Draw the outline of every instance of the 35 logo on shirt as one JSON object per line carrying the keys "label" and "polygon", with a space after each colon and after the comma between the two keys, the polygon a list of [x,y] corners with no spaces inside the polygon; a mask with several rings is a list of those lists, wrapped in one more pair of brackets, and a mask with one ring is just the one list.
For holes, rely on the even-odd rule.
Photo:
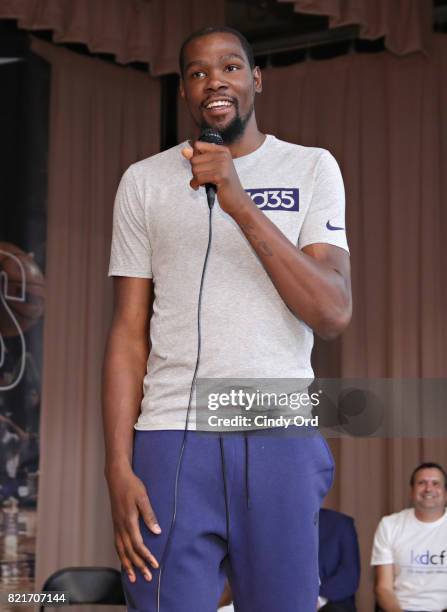
{"label": "35 logo on shirt", "polygon": [[271,211],[281,210],[286,211],[299,211],[299,188],[258,188],[256,189],[245,189],[259,209]]}

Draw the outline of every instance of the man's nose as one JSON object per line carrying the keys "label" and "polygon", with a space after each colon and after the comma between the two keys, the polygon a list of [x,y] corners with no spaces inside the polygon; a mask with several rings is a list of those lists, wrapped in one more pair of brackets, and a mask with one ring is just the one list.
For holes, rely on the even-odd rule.
{"label": "man's nose", "polygon": [[206,86],[210,90],[215,91],[219,89],[227,87],[227,83],[221,71],[210,71]]}

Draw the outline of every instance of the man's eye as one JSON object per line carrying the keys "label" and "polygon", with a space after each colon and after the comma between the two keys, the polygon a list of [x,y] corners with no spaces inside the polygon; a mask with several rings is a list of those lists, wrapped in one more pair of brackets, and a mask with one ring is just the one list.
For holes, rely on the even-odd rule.
{"label": "man's eye", "polygon": [[239,68],[239,66],[235,65],[229,65],[224,68],[228,71],[232,71],[240,69]]}
{"label": "man's eye", "polygon": [[200,78],[206,74],[202,71],[197,71],[191,74],[191,76],[192,78],[197,79],[195,78]]}

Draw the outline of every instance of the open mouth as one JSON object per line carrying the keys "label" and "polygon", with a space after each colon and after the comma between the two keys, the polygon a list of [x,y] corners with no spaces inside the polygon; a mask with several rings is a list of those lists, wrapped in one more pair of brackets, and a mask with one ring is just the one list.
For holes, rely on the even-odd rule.
{"label": "open mouth", "polygon": [[227,113],[234,105],[232,101],[228,99],[215,99],[210,101],[203,105],[203,108],[209,113],[214,115],[218,115]]}

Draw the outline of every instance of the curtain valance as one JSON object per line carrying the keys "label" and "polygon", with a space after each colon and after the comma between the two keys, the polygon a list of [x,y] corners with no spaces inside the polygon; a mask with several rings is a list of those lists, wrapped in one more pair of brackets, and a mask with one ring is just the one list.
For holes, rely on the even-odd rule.
{"label": "curtain valance", "polygon": [[385,37],[386,48],[398,55],[404,55],[417,51],[428,52],[430,43],[432,27],[432,0],[283,0],[278,0],[278,2],[293,3],[295,12],[320,15],[329,17],[329,27],[333,28],[356,24],[360,26],[360,38],[369,39],[374,39]]}
{"label": "curtain valance", "polygon": [[0,0],[0,18],[17,19],[19,27],[26,30],[51,30],[53,34],[53,41],[57,43],[83,43],[94,53],[109,53],[114,55],[118,63],[124,64],[136,61],[148,63],[152,75],[157,76],[177,71],[177,54],[182,41],[194,30],[210,25],[224,25],[224,0],[139,0],[46,0]]}

